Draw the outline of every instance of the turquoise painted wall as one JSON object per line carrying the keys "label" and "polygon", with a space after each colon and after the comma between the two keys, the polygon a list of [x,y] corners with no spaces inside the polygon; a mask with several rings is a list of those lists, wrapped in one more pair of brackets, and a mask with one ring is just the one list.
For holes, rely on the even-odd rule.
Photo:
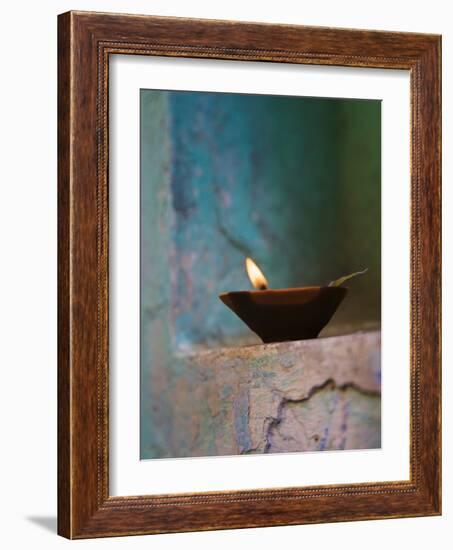
{"label": "turquoise painted wall", "polygon": [[273,288],[325,283],[346,273],[367,267],[371,270],[363,279],[351,283],[352,291],[329,328],[380,322],[380,101],[368,101],[211,93],[142,90],[142,274],[143,306],[151,317],[155,310],[167,309],[171,319],[171,329],[176,346],[186,349],[195,344],[211,345],[235,343],[250,336],[250,331],[216,298],[220,292],[251,288],[244,267],[244,257],[251,256],[259,263]]}

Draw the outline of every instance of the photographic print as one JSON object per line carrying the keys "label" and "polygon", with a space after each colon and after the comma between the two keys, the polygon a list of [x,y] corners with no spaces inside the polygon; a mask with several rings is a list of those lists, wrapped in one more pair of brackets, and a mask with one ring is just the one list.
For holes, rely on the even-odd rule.
{"label": "photographic print", "polygon": [[380,342],[381,270],[381,101],[141,89],[141,151],[141,459],[151,459],[381,448]]}

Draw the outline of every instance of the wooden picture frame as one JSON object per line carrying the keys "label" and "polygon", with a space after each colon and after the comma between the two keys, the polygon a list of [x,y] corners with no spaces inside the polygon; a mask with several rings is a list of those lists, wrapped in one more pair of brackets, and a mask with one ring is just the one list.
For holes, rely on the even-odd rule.
{"label": "wooden picture frame", "polygon": [[[80,12],[60,14],[58,24],[58,211],[59,299],[58,322],[58,533],[69,538],[81,538],[280,525],[435,515],[441,514],[441,373],[440,369],[441,229],[441,70],[441,38],[436,35],[339,29]],[[396,69],[410,70],[411,104],[411,375],[410,480],[358,484],[156,496],[109,497],[109,438],[108,241],[108,104],[109,58],[111,54],[204,58]]]}

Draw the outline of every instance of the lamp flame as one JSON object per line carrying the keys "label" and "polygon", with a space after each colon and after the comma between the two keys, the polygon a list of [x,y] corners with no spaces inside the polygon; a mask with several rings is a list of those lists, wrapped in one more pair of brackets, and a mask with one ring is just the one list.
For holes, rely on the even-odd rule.
{"label": "lamp flame", "polygon": [[260,290],[264,290],[268,288],[268,283],[265,277],[260,269],[256,264],[251,258],[247,257],[245,261],[246,269],[249,278],[252,284],[256,289]]}

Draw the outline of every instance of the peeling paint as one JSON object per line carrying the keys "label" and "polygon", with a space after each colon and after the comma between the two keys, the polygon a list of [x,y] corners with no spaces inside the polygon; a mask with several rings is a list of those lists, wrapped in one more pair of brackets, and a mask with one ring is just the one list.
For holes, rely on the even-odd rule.
{"label": "peeling paint", "polygon": [[380,350],[380,333],[374,332],[314,340],[219,350],[196,354],[180,354],[166,371],[166,378],[153,377],[154,389],[163,388],[170,400],[158,399],[159,413],[146,409],[151,418],[162,418],[163,422],[154,424],[153,440],[156,445],[146,447],[142,454],[145,458],[175,456],[204,456],[369,448],[378,448],[380,444],[380,386],[375,377],[375,365],[370,359],[372,350]]}
{"label": "peeling paint", "polygon": [[234,414],[234,423],[236,435],[236,440],[239,454],[248,452],[252,446],[249,430],[249,393],[246,387],[242,386],[239,391],[238,395],[233,402]]}

